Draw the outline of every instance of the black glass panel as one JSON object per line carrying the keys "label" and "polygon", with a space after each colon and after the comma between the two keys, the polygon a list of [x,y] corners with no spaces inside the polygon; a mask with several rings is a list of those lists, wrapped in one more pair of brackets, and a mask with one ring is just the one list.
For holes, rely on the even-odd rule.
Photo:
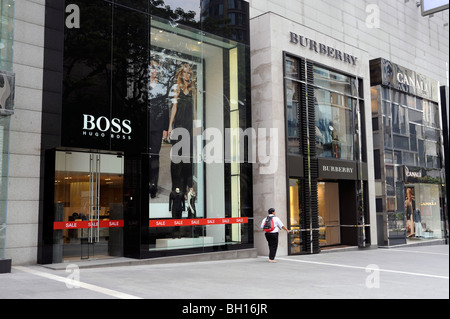
{"label": "black glass panel", "polygon": [[62,124],[62,146],[107,150],[128,151],[137,153],[146,149],[147,138],[143,138],[146,131],[146,122],[140,120],[146,116],[147,93],[149,15],[128,7],[114,5],[107,1],[94,1],[81,0],[70,2],[79,6],[81,19],[80,28],[66,28],[64,47],[64,78]]}
{"label": "black glass panel", "polygon": [[105,130],[108,125],[109,117],[101,118],[110,113],[111,71],[112,10],[111,4],[103,1],[71,1],[71,3],[78,5],[83,19],[79,29],[65,29],[64,52],[63,92],[62,103],[63,107],[62,116],[62,146],[83,147],[88,146],[99,149],[109,149],[109,138]]}
{"label": "black glass panel", "polygon": [[[166,19],[173,23],[197,28],[207,32],[244,43],[249,43],[249,4],[243,0],[207,0],[203,1],[197,0],[149,0],[149,12],[153,15]],[[131,0],[122,0],[126,2]]]}
{"label": "black glass panel", "polygon": [[112,68],[111,111],[111,119],[116,119],[120,126],[115,127],[111,135],[111,148],[125,151],[146,152],[147,146],[146,130],[147,126],[146,121],[142,121],[147,115],[148,78],[149,32],[148,16],[140,12],[116,5],[114,9],[113,32]]}
{"label": "black glass panel", "polygon": [[[147,0],[114,0],[115,4],[118,4],[116,5],[127,7],[131,9],[137,10],[141,12],[148,12],[149,5],[149,1]],[[106,1],[113,2],[113,0],[112,0],[108,0]]]}

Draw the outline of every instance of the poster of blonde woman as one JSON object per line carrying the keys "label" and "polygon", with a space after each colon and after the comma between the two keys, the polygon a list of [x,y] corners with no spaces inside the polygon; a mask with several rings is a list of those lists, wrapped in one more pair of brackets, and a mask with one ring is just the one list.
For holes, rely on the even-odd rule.
{"label": "poster of blonde woman", "polygon": [[[202,185],[202,167],[194,159],[194,145],[197,141],[194,135],[194,121],[201,117],[198,113],[198,97],[202,82],[199,78],[200,61],[188,56],[176,54],[172,57],[168,56],[166,51],[164,55],[155,50],[151,56],[149,90],[149,122],[150,130],[149,143],[150,165],[149,175],[150,207],[150,218],[186,218],[190,216],[201,217],[198,195],[199,189]],[[177,148],[177,143],[182,143],[183,149]]]}
{"label": "poster of blonde woman", "polygon": [[407,237],[413,237],[415,234],[414,213],[415,209],[416,209],[415,196],[415,191],[414,187],[407,187],[406,190],[405,211],[406,219],[407,233]]}

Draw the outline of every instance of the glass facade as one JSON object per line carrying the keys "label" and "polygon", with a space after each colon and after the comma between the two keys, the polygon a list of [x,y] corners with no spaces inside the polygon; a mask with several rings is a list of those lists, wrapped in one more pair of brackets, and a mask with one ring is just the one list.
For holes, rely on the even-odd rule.
{"label": "glass facade", "polygon": [[8,171],[9,159],[9,146],[10,124],[10,115],[12,111],[12,104],[14,89],[12,80],[13,62],[14,16],[14,6],[15,2],[12,0],[0,0],[0,259],[5,259],[7,210]]}
{"label": "glass facade", "polygon": [[299,127],[300,105],[299,87],[297,81],[300,75],[300,71],[299,60],[288,56],[285,59],[285,88],[286,110],[287,132],[287,148],[288,154],[301,154],[301,144]]}
{"label": "glass facade", "polygon": [[102,258],[110,256],[123,256],[123,211],[124,161],[123,156],[83,152],[77,152],[57,151],[55,155],[55,190],[54,194],[55,210],[53,263],[59,263],[65,260],[96,258]]}
{"label": "glass facade", "polygon": [[14,28],[14,14],[15,0],[1,0],[0,3],[0,70],[12,72],[13,56],[13,50]]}
{"label": "glass facade", "polygon": [[[357,132],[358,118],[357,114],[358,86],[357,79],[319,66],[313,65],[313,82],[312,86],[315,106],[315,116],[314,120],[315,132],[315,147],[318,158],[332,158],[346,160],[356,160],[358,156],[358,144],[354,143],[358,141]],[[302,88],[298,84],[301,77],[302,68],[300,60],[287,56],[285,60],[286,110],[287,124],[288,154],[301,154],[301,133],[299,129],[301,114],[299,95]]]}
{"label": "glass facade", "polygon": [[[69,2],[78,5],[82,19],[79,28],[66,29],[64,33],[64,59],[61,120],[61,143],[48,150],[46,156],[47,165],[54,169],[54,177],[47,173],[47,206],[54,214],[44,213],[44,224],[52,229],[51,239],[53,243],[51,263],[70,258],[97,258],[112,256],[143,258],[245,248],[253,246],[252,175],[248,142],[243,133],[250,125],[249,46],[205,31],[216,30],[200,19],[200,1],[78,1]],[[249,6],[243,0],[240,6]]]}
{"label": "glass facade", "polygon": [[150,221],[150,250],[155,251],[199,247],[210,247],[220,245],[249,243],[247,220],[251,215],[251,211],[242,209],[242,203],[248,200],[242,197],[242,190],[249,187],[248,180],[244,178],[242,166],[245,153],[240,154],[242,139],[237,134],[245,123],[247,103],[247,89],[245,77],[245,45],[206,34],[201,34],[194,29],[180,26],[175,27],[167,20],[151,17],[151,76],[149,92],[150,106],[150,133],[151,148],[149,217]]}
{"label": "glass facade", "polygon": [[[317,253],[323,247],[343,244],[357,246],[367,246],[370,242],[368,219],[367,186],[362,165],[366,157],[364,138],[365,134],[363,123],[364,104],[361,79],[335,71],[299,57],[292,56],[286,53],[284,61],[286,118],[286,146],[289,176],[288,188],[289,200],[289,226],[293,231],[290,235],[290,254]],[[354,205],[348,205],[353,201]]]}
{"label": "glass facade", "polygon": [[428,239],[443,239],[444,221],[443,212],[444,204],[443,183],[444,177],[442,150],[442,136],[439,106],[436,101],[413,95],[385,86],[379,85],[371,87],[374,139],[374,149],[379,246],[412,243]]}
{"label": "glass facade", "polygon": [[201,0],[201,21],[205,29],[216,34],[244,43],[249,43],[249,27],[248,23],[249,19],[249,7],[244,0]]}
{"label": "glass facade", "polygon": [[348,160],[355,160],[354,148],[355,120],[355,106],[357,98],[356,79],[342,74],[325,69],[321,67],[315,66],[314,69],[315,98],[317,103],[315,113],[316,139],[316,149],[318,157]]}

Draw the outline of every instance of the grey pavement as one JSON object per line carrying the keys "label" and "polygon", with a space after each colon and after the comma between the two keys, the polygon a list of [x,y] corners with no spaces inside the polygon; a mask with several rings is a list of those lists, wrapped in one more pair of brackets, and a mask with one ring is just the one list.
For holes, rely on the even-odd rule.
{"label": "grey pavement", "polygon": [[[37,265],[12,268],[12,273],[0,275],[0,299],[130,299],[134,298],[151,299],[265,299],[269,296],[275,299],[449,299],[449,245],[444,245],[340,251],[313,255],[278,257],[276,263],[269,263],[266,257],[229,260],[147,265],[108,266],[84,269],[71,266],[67,268],[52,269]],[[273,284],[269,285],[263,278],[273,278]]]}

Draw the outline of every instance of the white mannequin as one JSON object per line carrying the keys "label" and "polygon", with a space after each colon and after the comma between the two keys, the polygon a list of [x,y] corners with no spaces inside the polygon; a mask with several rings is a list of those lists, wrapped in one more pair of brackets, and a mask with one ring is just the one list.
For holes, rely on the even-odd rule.
{"label": "white mannequin", "polygon": [[188,200],[187,198],[188,204],[188,210],[189,212],[189,208],[192,213],[195,213],[195,208],[192,206],[191,201],[192,197],[195,197],[195,191],[191,188],[188,194]]}

